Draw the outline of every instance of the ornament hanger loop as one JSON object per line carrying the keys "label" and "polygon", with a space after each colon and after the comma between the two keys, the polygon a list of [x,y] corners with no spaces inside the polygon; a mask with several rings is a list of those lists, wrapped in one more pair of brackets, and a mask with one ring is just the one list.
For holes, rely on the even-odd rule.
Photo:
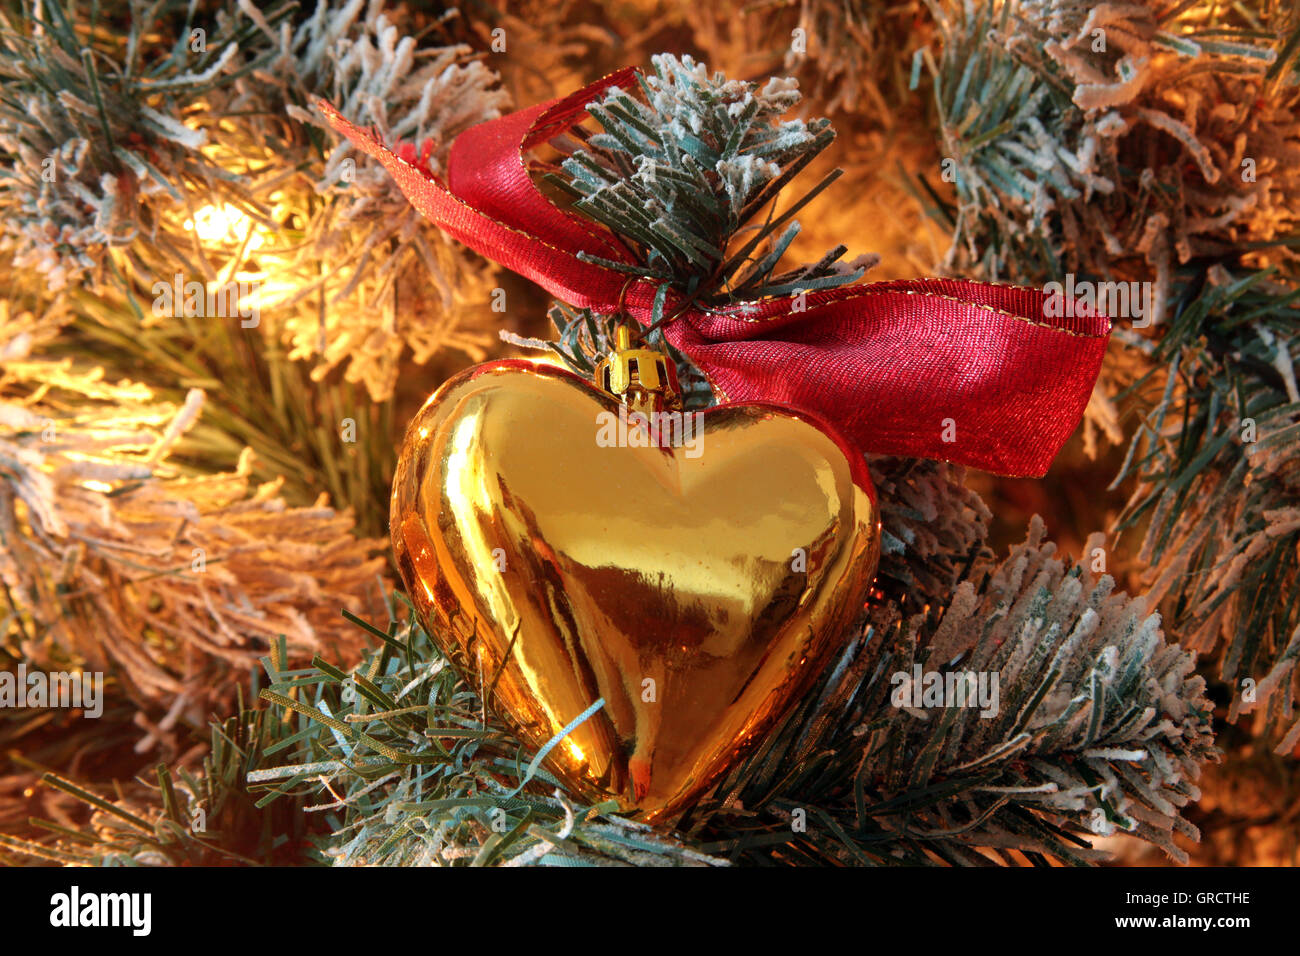
{"label": "ornament hanger loop", "polygon": [[626,298],[631,285],[637,281],[639,277],[635,275],[629,275],[621,287],[616,305],[615,316],[622,320],[622,326],[628,328],[629,332],[639,342],[643,338],[639,327],[639,323],[635,323],[627,311],[626,304]]}

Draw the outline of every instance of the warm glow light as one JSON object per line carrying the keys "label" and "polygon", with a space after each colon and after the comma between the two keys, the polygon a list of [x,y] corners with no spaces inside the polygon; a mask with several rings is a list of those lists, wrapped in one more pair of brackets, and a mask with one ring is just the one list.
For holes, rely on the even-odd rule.
{"label": "warm glow light", "polygon": [[196,233],[201,241],[212,243],[242,244],[248,238],[247,248],[254,249],[263,245],[264,237],[260,230],[254,231],[252,220],[241,210],[227,203],[219,207],[211,205],[206,206],[197,211],[192,219],[187,219],[184,224],[185,228]]}
{"label": "warm glow light", "polygon": [[564,742],[569,753],[575,762],[582,763],[586,761],[585,752],[570,739],[566,738]]}
{"label": "warm glow light", "polygon": [[105,493],[113,491],[113,487],[110,483],[99,480],[91,479],[83,482],[83,486],[88,490]]}

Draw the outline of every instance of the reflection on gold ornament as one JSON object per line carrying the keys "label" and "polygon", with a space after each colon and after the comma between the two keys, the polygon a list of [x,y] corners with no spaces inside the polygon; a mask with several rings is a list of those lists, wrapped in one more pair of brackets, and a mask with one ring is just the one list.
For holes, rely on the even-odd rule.
{"label": "reflection on gold ornament", "polygon": [[566,785],[592,801],[614,797],[622,810],[654,822],[685,808],[754,746],[826,666],[865,600],[878,560],[880,531],[873,493],[863,459],[815,419],[775,405],[721,406],[702,413],[703,432],[688,446],[689,426],[652,434],[636,414],[669,410],[663,391],[640,389],[635,362],[630,385],[615,353],[613,374],[627,403],[554,366],[514,360],[477,366],[444,383],[412,422],[399,460],[391,506],[391,535],[406,587],[429,631],[520,737],[537,750],[600,698],[605,704],[550,752],[547,765]]}

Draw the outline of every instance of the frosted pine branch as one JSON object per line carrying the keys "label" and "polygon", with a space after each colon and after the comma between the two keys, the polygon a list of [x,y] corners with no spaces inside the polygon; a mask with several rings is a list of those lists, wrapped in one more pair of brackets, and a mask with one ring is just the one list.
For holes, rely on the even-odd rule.
{"label": "frosted pine branch", "polygon": [[951,597],[953,589],[975,559],[986,553],[985,541],[992,516],[980,496],[964,485],[965,469],[960,466],[931,460],[875,456],[867,459],[878,495],[882,521],[882,556],[876,584],[890,602],[888,614],[916,612],[927,606],[943,607]]}
{"label": "frosted pine branch", "polygon": [[1194,655],[1165,640],[1145,601],[1114,592],[1113,580],[1060,560],[1036,518],[1026,542],[1000,562],[983,553],[943,606],[905,616],[892,604],[877,609],[821,684],[754,755],[696,810],[698,832],[740,852],[746,832],[789,833],[778,856],[856,864],[967,865],[1053,860],[1084,864],[1105,858],[1091,840],[1121,830],[1159,846],[1176,859],[1186,859],[1173,836],[1198,837],[1179,811],[1198,796],[1196,781],[1205,762],[1216,757],[1204,680],[1194,673]]}
{"label": "frosted pine branch", "polygon": [[[1281,7],[1261,24],[1239,21],[1224,27],[1204,5],[1183,5],[1171,20],[1174,3],[1091,4],[1070,0],[1011,0],[986,6],[927,0],[939,23],[943,41],[935,76],[946,156],[955,161],[959,206],[956,236],[946,264],[953,270],[1040,281],[1070,270],[1105,276],[1136,266],[1155,271],[1159,290],[1153,319],[1159,325],[1177,265],[1197,256],[1217,255],[1245,237],[1262,241],[1291,233],[1297,217],[1290,201],[1297,184],[1296,87],[1268,79],[1291,28]],[[1199,171],[1184,183],[1186,168]]]}
{"label": "frosted pine branch", "polygon": [[[244,195],[236,182],[207,160],[203,153],[209,135],[194,123],[193,103],[222,89],[238,47],[232,29],[212,29],[201,50],[150,42],[143,34],[158,28],[179,30],[185,24],[184,3],[149,3],[133,0],[116,13],[120,21],[101,16],[98,31],[73,16],[56,0],[37,5],[23,4],[22,14],[0,13],[0,160],[10,175],[0,178],[0,247],[12,250],[15,266],[39,272],[54,292],[97,275],[107,250],[134,244],[138,247],[184,247],[178,222],[169,223],[168,212],[184,214],[186,188],[206,194],[210,201],[241,200]],[[127,66],[127,47],[135,51],[136,61]],[[269,17],[279,20],[287,8],[282,7]]]}
{"label": "frosted pine branch", "polygon": [[[230,165],[252,163],[268,172],[258,180],[278,191],[280,229],[262,255],[274,264],[274,279],[285,287],[267,314],[292,343],[291,357],[313,361],[318,379],[341,367],[349,381],[364,383],[374,401],[383,401],[392,395],[404,357],[423,364],[444,347],[461,351],[477,362],[485,357],[492,338],[465,320],[486,314],[496,268],[445,238],[409,204],[379,164],[342,141],[320,163],[319,146],[335,141],[313,104],[322,97],[332,101],[353,124],[378,127],[386,140],[425,148],[434,172],[439,170],[453,139],[468,127],[498,117],[510,102],[497,77],[467,46],[421,43],[406,31],[401,10],[380,0],[338,0],[317,5],[310,16],[291,27],[276,28],[266,23],[256,4],[244,1],[238,10],[256,26],[258,41],[269,49],[265,64],[237,82],[230,94],[214,104],[217,113],[271,118],[240,125],[244,135],[229,143]],[[289,161],[281,154],[286,144],[307,173],[284,190],[279,182]]]}
{"label": "frosted pine branch", "polygon": [[[1290,381],[1300,357],[1300,314],[1286,305],[1268,272],[1238,277],[1224,272],[1185,308],[1177,329],[1162,340],[1160,358],[1168,364],[1154,380],[1161,387],[1131,441],[1129,463],[1138,480],[1119,524],[1142,527],[1140,558],[1150,566],[1151,596],[1168,609],[1167,625],[1188,648],[1216,658],[1218,676],[1230,686],[1229,720],[1253,714],[1258,731],[1281,753],[1291,752],[1300,736],[1295,707],[1300,697],[1300,674],[1295,669],[1295,635],[1300,627],[1300,551],[1300,424],[1300,404],[1294,400]],[[1237,341],[1233,352],[1220,347],[1227,328]],[[1236,316],[1254,315],[1255,329],[1242,329]]]}
{"label": "frosted pine branch", "polygon": [[339,607],[373,611],[382,592],[383,558],[373,556],[379,543],[355,538],[352,518],[320,500],[310,507],[288,508],[273,483],[252,487],[247,452],[234,472],[193,475],[170,457],[173,444],[201,414],[205,395],[195,388],[180,408],[156,401],[142,384],[103,381],[102,371],[42,357],[34,348],[58,333],[53,324],[3,310],[0,314],[0,351],[6,359],[0,375],[0,574],[14,603],[3,636],[10,653],[41,666],[70,665],[115,676],[143,712],[201,726],[214,706],[226,707],[251,666],[283,634],[296,658],[318,652],[350,656],[362,645],[357,631],[339,618]]}
{"label": "frosted pine branch", "polygon": [[[795,80],[773,78],[763,85],[728,79],[687,58],[661,54],[651,58],[656,72],[641,79],[640,97],[615,87],[588,108],[603,131],[558,146],[570,154],[561,162],[564,175],[551,178],[577,197],[576,208],[607,226],[639,251],[640,273],[694,294],[732,301],[847,284],[865,272],[860,263],[840,264],[844,246],[831,251],[820,262],[778,274],[777,263],[800,229],[797,222],[770,221],[747,230],[746,226],[766,209],[787,180],[828,145],[835,136],[826,119],[778,121],[800,99]],[[828,176],[809,196],[829,184]]]}
{"label": "frosted pine branch", "polygon": [[[986,561],[958,589],[937,627],[915,619],[882,654],[881,669],[869,684],[876,705],[865,714],[862,773],[879,784],[884,798],[965,777],[971,784],[960,796],[912,816],[894,816],[888,825],[902,835],[961,830],[950,839],[969,847],[1006,848],[1084,859],[1092,855],[1069,838],[1051,836],[1050,821],[1070,835],[1107,835],[1119,829],[1161,846],[1174,860],[1187,860],[1172,835],[1199,836],[1179,810],[1200,794],[1196,784],[1203,762],[1216,756],[1204,680],[1194,674],[1194,655],[1164,640],[1157,616],[1147,613],[1145,601],[1114,592],[1109,576],[1093,579],[1081,565],[1067,566],[1044,539],[1042,522],[1035,519],[1026,542],[999,564]],[[979,708],[896,708],[898,694],[909,700],[908,683],[890,685],[893,674],[912,674],[917,664],[927,672],[997,676],[996,714],[988,718]]]}

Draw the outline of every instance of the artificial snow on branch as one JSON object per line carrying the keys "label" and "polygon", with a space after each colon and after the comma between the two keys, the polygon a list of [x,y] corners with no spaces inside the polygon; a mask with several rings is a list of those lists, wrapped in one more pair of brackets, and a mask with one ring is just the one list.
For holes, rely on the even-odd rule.
{"label": "artificial snow on branch", "polygon": [[[1026,542],[998,565],[986,560],[957,589],[936,627],[919,618],[906,622],[882,653],[867,690],[873,700],[857,729],[863,734],[861,773],[887,801],[909,791],[967,780],[960,795],[927,809],[885,815],[882,824],[904,836],[940,835],[954,847],[1043,854],[1076,861],[1094,856],[1078,838],[1124,830],[1159,846],[1181,863],[1188,855],[1172,841],[1173,833],[1200,837],[1179,811],[1200,794],[1196,784],[1203,763],[1216,755],[1204,680],[1194,673],[1194,655],[1165,640],[1144,599],[1114,593],[1114,581],[1060,561],[1036,518]],[[980,705],[934,710],[927,705],[937,680],[915,685],[919,673],[941,675],[946,692],[952,673],[969,680]],[[1101,547],[1100,535],[1090,538],[1085,550]]]}
{"label": "artificial snow on branch", "polygon": [[[213,30],[196,50],[185,33],[185,4],[130,0],[122,24],[103,18],[94,28],[77,21],[61,0],[23,3],[21,13],[0,13],[0,157],[8,173],[0,179],[1,248],[11,249],[16,267],[35,271],[54,292],[98,275],[107,250],[127,247],[167,249],[183,245],[178,222],[169,227],[167,212],[185,208],[185,190],[199,188],[212,202],[239,201],[243,192],[233,178],[202,154],[209,135],[193,122],[197,104],[232,80],[229,67],[242,47],[236,29]],[[154,31],[165,24],[184,38],[163,44]],[[289,10],[283,6],[274,17],[278,22]]]}
{"label": "artificial snow on branch", "polygon": [[375,555],[379,542],[356,538],[351,517],[320,500],[310,507],[287,507],[274,482],[250,488],[248,455],[234,472],[193,473],[172,459],[172,448],[202,413],[205,393],[193,388],[181,408],[160,402],[140,383],[104,381],[102,370],[41,356],[35,349],[58,334],[57,325],[0,305],[0,572],[10,601],[3,638],[10,655],[44,667],[107,671],[147,715],[202,726],[213,707],[228,705],[250,669],[276,638],[286,634],[295,658],[315,652],[354,655],[363,643],[338,615],[339,608],[372,611],[382,595],[384,559]]}
{"label": "artificial snow on branch", "polygon": [[1108,278],[1137,263],[1156,272],[1153,323],[1160,324],[1178,265],[1200,256],[1221,254],[1243,239],[1265,241],[1291,233],[1297,220],[1289,198],[1300,183],[1300,133],[1296,133],[1297,86],[1282,81],[1278,51],[1294,25],[1279,8],[1268,22],[1278,40],[1260,41],[1258,25],[1217,14],[1210,5],[1163,2],[1097,5],[1066,0],[1005,0],[983,5],[927,0],[940,28],[941,53],[931,61],[946,156],[954,162],[958,212],[948,269],[1037,282],[1072,271]]}
{"label": "artificial snow on branch", "polygon": [[[301,150],[310,178],[296,181],[279,195],[283,233],[264,254],[271,257],[277,278],[294,277],[272,316],[276,327],[292,342],[292,358],[314,360],[317,380],[342,367],[349,381],[363,382],[375,402],[391,397],[405,354],[421,365],[442,348],[459,349],[480,362],[492,337],[465,320],[487,315],[496,268],[443,237],[396,191],[380,166],[345,142],[334,147],[321,163],[316,157],[326,141],[316,101],[327,98],[353,123],[376,126],[389,141],[404,140],[426,153],[431,170],[439,171],[452,141],[467,127],[498,117],[510,103],[495,74],[468,46],[422,44],[401,26],[403,15],[381,0],[336,0],[322,4],[293,28],[276,29],[250,1],[240,0],[239,12],[251,20],[272,52],[268,62],[235,83],[229,98],[217,104],[219,114],[249,113],[268,117],[263,135],[246,136],[238,159],[265,171],[258,179],[278,187],[285,163],[278,141],[287,140]],[[297,123],[307,124],[309,135],[303,138]],[[282,112],[297,122],[283,124]]]}
{"label": "artificial snow on branch", "polygon": [[1212,658],[1230,691],[1229,720],[1255,713],[1257,730],[1281,754],[1291,753],[1300,741],[1300,723],[1294,710],[1300,695],[1300,675],[1295,666],[1300,649],[1300,604],[1292,598],[1300,587],[1300,399],[1296,392],[1294,367],[1300,363],[1300,312],[1287,303],[1298,281],[1291,263],[1278,283],[1276,269],[1258,270],[1239,277],[1222,268],[1213,269],[1199,295],[1180,306],[1154,357],[1158,363],[1147,375],[1160,389],[1133,435],[1121,481],[1131,473],[1138,479],[1118,525],[1141,530],[1139,557],[1148,565],[1152,597],[1168,609],[1167,625],[1186,647]]}
{"label": "artificial snow on branch", "polygon": [[727,302],[834,287],[857,280],[865,273],[865,263],[839,264],[846,247],[830,250],[819,262],[778,274],[775,267],[801,227],[789,218],[838,176],[833,172],[779,216],[771,214],[751,231],[744,228],[769,208],[782,188],[835,138],[827,119],[777,121],[800,100],[795,80],[774,78],[763,85],[728,79],[687,57],[660,54],[652,57],[655,74],[640,76],[642,99],[615,87],[587,109],[603,130],[590,136],[578,131],[579,142],[556,142],[568,155],[550,180],[577,197],[576,208],[607,226],[637,249],[640,266],[606,263],[634,274],[669,282],[691,294]]}

